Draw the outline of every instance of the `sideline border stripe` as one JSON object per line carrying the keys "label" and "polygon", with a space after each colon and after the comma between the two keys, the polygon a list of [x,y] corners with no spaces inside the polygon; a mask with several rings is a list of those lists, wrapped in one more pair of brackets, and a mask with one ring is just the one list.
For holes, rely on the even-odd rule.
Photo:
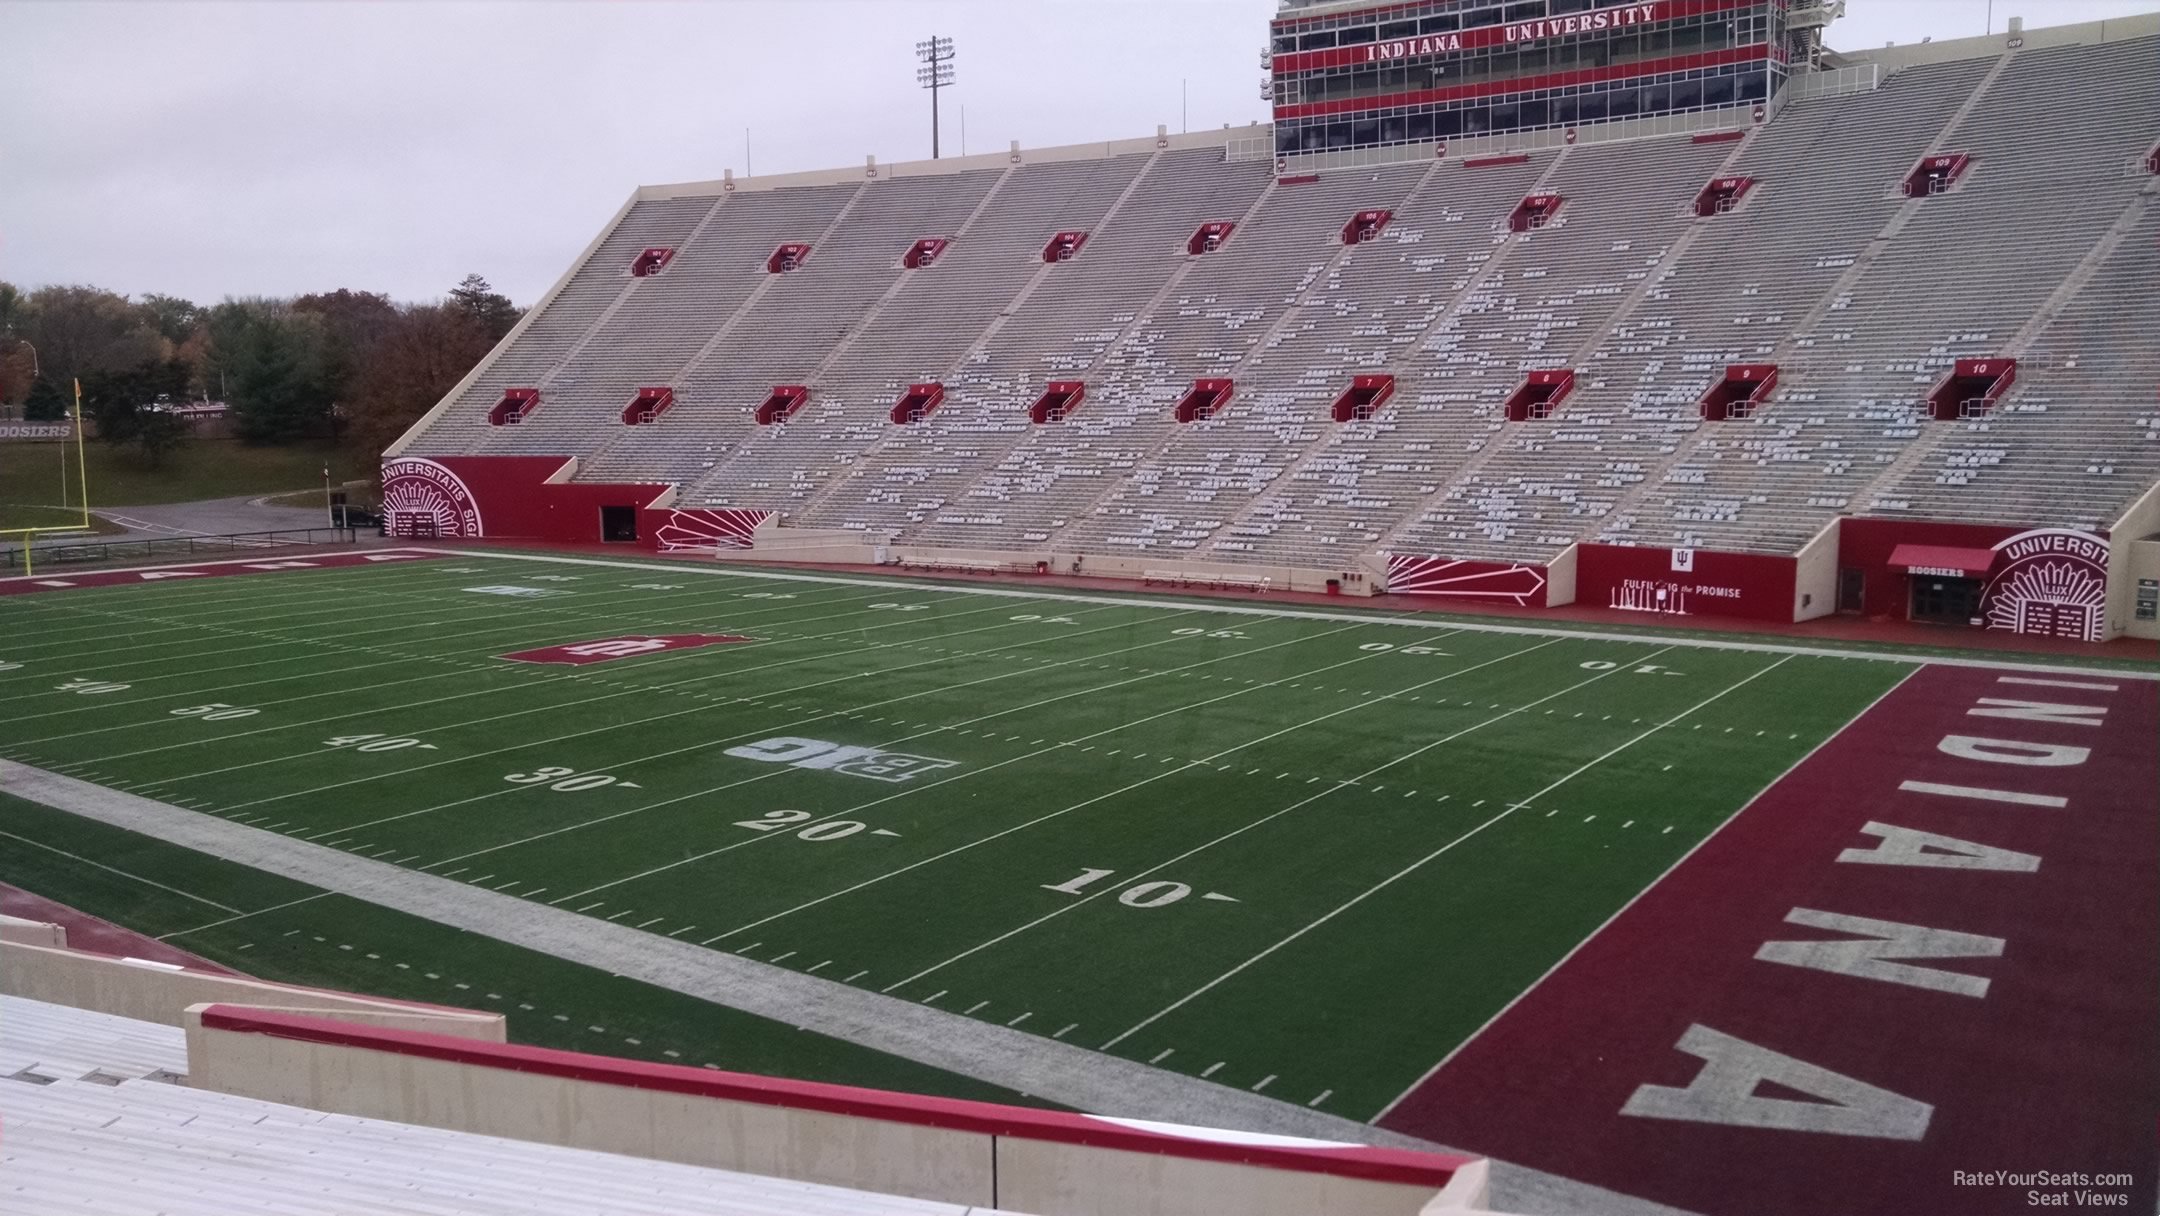
{"label": "sideline border stripe", "polygon": [[1431,1081],[1438,1073],[1599,936],[1765,796],[1835,740],[1840,738],[1924,668],[1916,666],[1763,786],[1612,913],[1478,1027],[1366,1122],[1377,1127],[1403,1102]]}
{"label": "sideline border stripe", "polygon": [[673,571],[723,577],[886,587],[933,587],[993,597],[1159,608],[1165,603],[1184,604],[1205,612],[1275,618],[1351,621],[1411,628],[1584,639],[1629,644],[1891,662],[2013,670],[2160,681],[2160,671],[2020,661],[2014,658],[1980,658],[1696,638],[1682,635],[1507,625],[1465,621],[1439,613],[1418,617],[1303,610],[1199,602],[1171,597],[1139,597],[1027,591],[928,581],[782,573],[677,562],[659,563],[487,550],[431,549],[422,551],[439,555],[657,571]]}

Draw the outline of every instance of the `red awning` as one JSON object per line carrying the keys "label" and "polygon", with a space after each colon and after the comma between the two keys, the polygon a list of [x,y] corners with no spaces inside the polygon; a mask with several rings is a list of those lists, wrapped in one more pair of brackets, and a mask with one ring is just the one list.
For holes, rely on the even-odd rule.
{"label": "red awning", "polygon": [[1890,556],[1889,567],[1918,574],[1975,578],[1985,577],[1992,566],[1995,554],[1992,550],[1916,544],[1898,544]]}

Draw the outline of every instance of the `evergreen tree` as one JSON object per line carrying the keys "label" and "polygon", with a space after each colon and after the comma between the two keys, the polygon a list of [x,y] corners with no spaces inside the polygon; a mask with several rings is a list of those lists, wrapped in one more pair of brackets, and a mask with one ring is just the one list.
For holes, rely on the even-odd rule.
{"label": "evergreen tree", "polygon": [[24,418],[29,421],[57,421],[65,419],[69,413],[69,401],[49,379],[39,376],[33,382],[24,404]]}

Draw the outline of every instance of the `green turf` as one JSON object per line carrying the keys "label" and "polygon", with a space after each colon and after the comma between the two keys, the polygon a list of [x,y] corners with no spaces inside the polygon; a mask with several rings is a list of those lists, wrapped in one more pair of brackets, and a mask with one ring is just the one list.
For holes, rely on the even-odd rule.
{"label": "green turf", "polygon": [[[351,452],[312,444],[272,447],[249,446],[235,440],[203,439],[180,443],[153,468],[130,449],[92,441],[84,447],[91,507],[147,505],[316,489],[318,494],[326,461],[334,477],[342,480],[366,475],[370,462]],[[0,504],[53,506],[65,502],[81,505],[82,491],[74,444],[0,443]],[[64,447],[66,462],[64,487],[58,459]]]}
{"label": "green turf", "polygon": [[[0,599],[0,727],[0,754],[338,848],[664,934],[1354,1118],[1370,1118],[1759,790],[1911,670],[1908,662],[1461,629],[1299,614],[1239,615],[1194,602],[1138,606],[907,583],[812,582],[687,570],[467,558]],[[786,736],[884,748],[954,763],[900,783],[729,755],[726,749]],[[574,668],[503,662],[504,651],[638,633],[736,632],[757,641]],[[662,1001],[650,989],[607,1015],[619,1023]],[[218,720],[172,712],[215,704],[260,712]],[[557,593],[521,600],[467,590],[503,584]]]}
{"label": "green turf", "polygon": [[[107,535],[126,531],[122,527],[93,514],[86,525],[79,509],[0,503],[0,542],[19,544],[23,538],[20,534],[9,534],[10,529],[62,530],[73,533]],[[58,538],[47,536],[32,536],[32,543],[47,543]]]}
{"label": "green turf", "polygon": [[260,978],[466,1007],[506,1015],[511,1039],[521,1043],[839,1083],[934,1092],[983,1100],[1040,1104],[1039,1100],[830,1038],[493,940],[0,794],[0,878]]}

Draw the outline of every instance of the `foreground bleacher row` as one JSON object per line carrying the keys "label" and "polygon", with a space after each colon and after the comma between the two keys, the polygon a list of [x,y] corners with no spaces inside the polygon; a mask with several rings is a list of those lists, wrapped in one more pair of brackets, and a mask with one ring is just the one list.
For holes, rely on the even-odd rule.
{"label": "foreground bleacher row", "polygon": [[[2145,163],[2160,133],[2160,37],[1911,66],[1866,93],[1797,100],[1741,139],[1675,137],[1274,178],[1269,165],[1201,147],[769,190],[645,190],[504,348],[397,448],[403,455],[577,455],[580,483],[672,482],[676,507],[770,507],[789,525],[887,532],[908,543],[1338,568],[1372,550],[1543,562],[1577,541],[1792,554],[1839,514],[1870,514],[2103,530],[2160,475],[2159,179]],[[2015,389],[1981,417],[1930,422],[1924,398],[1959,358],[2018,359]],[[1777,384],[1748,416],[1707,423],[1697,403],[1731,364],[1774,364]],[[1570,370],[1573,389],[1546,418],[1507,422],[1503,406],[1531,371]],[[1334,422],[1330,407],[1358,373],[1393,376],[1395,389],[1370,421]],[[1907,198],[1899,186],[1922,157],[1961,153],[1970,165],[1947,193]],[[1229,401],[1201,421],[1177,422],[1178,402],[1207,377],[1233,381]],[[1048,382],[1084,383],[1084,399],[1061,421],[1029,417]],[[782,424],[758,425],[758,409],[778,385],[807,385],[807,402]],[[670,388],[673,402],[646,425],[625,425],[624,409],[643,387]],[[1734,211],[1696,215],[1706,183],[1751,179]],[[895,404],[913,383],[944,389],[920,422],[894,422]],[[1509,215],[1532,194],[1561,198],[1543,227],[1511,232]],[[531,387],[539,402],[512,425],[489,425],[509,389]],[[1345,223],[1369,209],[1391,213],[1373,240],[1345,244]],[[1220,249],[1194,254],[1187,245],[1204,223],[1235,225]],[[921,238],[952,239],[928,267],[901,265]],[[1069,261],[1044,259],[1059,232],[1088,234]],[[641,251],[673,250],[658,274],[631,275]],[[785,244],[811,247],[793,270],[772,272]]]}

